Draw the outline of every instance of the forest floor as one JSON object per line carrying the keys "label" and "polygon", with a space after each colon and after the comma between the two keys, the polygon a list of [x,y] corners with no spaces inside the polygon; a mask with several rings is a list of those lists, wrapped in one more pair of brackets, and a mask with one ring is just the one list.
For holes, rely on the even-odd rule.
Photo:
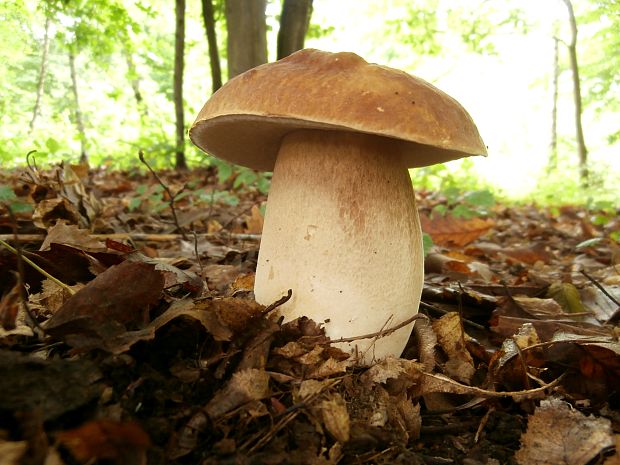
{"label": "forest floor", "polygon": [[434,242],[426,258],[424,291],[415,330],[402,357],[386,359],[368,367],[358,366],[326,338],[320,326],[305,317],[285,324],[277,318],[277,302],[266,308],[255,303],[252,292],[265,196],[254,189],[233,189],[233,180],[222,186],[211,169],[159,175],[95,170],[69,165],[45,173],[34,168],[0,173],[0,465],[143,464],[529,464],[620,464],[620,329],[620,247],[612,237],[620,230],[618,212],[595,212],[576,207],[550,209],[487,204],[466,217],[454,215],[460,201],[437,193],[418,193],[423,226]]}

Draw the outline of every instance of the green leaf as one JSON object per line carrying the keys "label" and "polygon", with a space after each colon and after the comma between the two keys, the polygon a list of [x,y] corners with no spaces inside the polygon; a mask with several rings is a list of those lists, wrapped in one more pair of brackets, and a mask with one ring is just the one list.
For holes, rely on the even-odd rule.
{"label": "green leaf", "polygon": [[142,203],[142,199],[139,197],[133,197],[135,198],[131,198],[128,204],[128,208],[130,212],[132,212],[136,210],[141,204]]}
{"label": "green leaf", "polygon": [[441,216],[445,216],[448,211],[448,207],[440,204],[441,205],[436,205],[432,210],[431,212],[431,216],[437,215]]}
{"label": "green leaf", "polygon": [[460,204],[460,205],[455,206],[453,210],[452,208],[451,214],[455,217],[460,218],[469,219],[473,217],[478,216],[478,214],[476,211],[465,205]]}
{"label": "green leaf", "polygon": [[225,163],[219,163],[217,166],[217,171],[218,181],[221,185],[222,184],[231,177],[233,170],[233,168],[231,164]]}
{"label": "green leaf", "polygon": [[431,249],[433,245],[433,243],[432,239],[430,235],[426,233],[423,233],[423,237],[422,238],[423,242],[423,246],[424,256],[427,256]]}
{"label": "green leaf", "polygon": [[61,148],[61,144],[55,139],[51,137],[48,137],[45,142],[45,146],[46,146],[49,152],[49,153],[54,154]]}
{"label": "green leaf", "polygon": [[16,199],[16,196],[14,192],[11,187],[7,186],[0,186],[0,202],[8,202]]}
{"label": "green leaf", "polygon": [[464,197],[464,200],[472,206],[489,208],[495,205],[495,197],[490,191],[486,190],[480,190],[467,193]]}

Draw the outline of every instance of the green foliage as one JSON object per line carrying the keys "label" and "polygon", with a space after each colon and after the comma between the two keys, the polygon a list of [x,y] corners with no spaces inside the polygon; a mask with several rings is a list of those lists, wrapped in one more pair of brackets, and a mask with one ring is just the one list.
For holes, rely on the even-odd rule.
{"label": "green foliage", "polygon": [[[579,41],[579,49],[580,71],[585,104],[599,113],[620,111],[620,3],[616,0],[598,0],[594,2],[586,2],[578,5],[582,8],[577,14],[578,27],[590,28],[595,27],[596,31],[587,42]],[[620,128],[608,135],[608,140],[610,144],[620,141]]]}
{"label": "green foliage", "polygon": [[487,190],[479,190],[466,192],[456,187],[452,187],[442,191],[442,195],[446,198],[446,202],[433,208],[432,213],[441,215],[450,214],[455,217],[467,219],[479,216],[485,216],[490,214],[490,210],[496,203],[494,194]]}
{"label": "green foliage", "polygon": [[224,184],[229,180],[234,178],[232,185],[233,189],[247,188],[253,186],[257,188],[260,193],[267,194],[270,186],[271,174],[264,172],[258,172],[245,167],[239,166],[214,157],[209,157],[209,163],[216,167],[219,184]]}
{"label": "green foliage", "polygon": [[5,205],[9,207],[13,213],[19,213],[28,212],[32,211],[32,206],[25,202],[20,201],[16,196],[13,190],[8,186],[0,186],[0,205]]}
{"label": "green foliage", "polygon": [[424,232],[422,237],[423,243],[423,252],[425,257],[427,256],[431,249],[433,245],[433,243],[432,239],[430,235]]}

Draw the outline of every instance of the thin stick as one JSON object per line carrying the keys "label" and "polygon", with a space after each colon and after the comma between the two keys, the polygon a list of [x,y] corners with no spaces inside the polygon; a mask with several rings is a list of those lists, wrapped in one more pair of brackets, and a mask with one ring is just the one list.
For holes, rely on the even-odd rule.
{"label": "thin stick", "polygon": [[393,327],[376,332],[368,334],[346,338],[342,338],[334,340],[329,341],[330,344],[341,343],[346,343],[351,342],[362,339],[380,338],[388,335],[410,324],[414,321],[421,318],[428,318],[423,314],[416,314],[410,318],[400,323]]}
{"label": "thin stick", "polygon": [[614,303],[619,307],[620,307],[620,302],[613,296],[599,283],[596,280],[583,270],[579,271],[598,288],[605,295]]}
{"label": "thin stick", "polygon": [[289,289],[286,295],[276,301],[265,308],[262,313],[263,316],[266,315],[275,309],[287,302],[292,296],[292,289]]}
{"label": "thin stick", "polygon": [[[21,248],[17,246],[16,250],[18,284],[23,307],[26,314],[34,327],[44,331],[32,313],[28,304],[28,296],[26,286],[24,263],[24,257]],[[4,205],[11,219],[13,234],[17,235],[17,220],[12,209],[9,204],[4,204]]]}
{"label": "thin stick", "polygon": [[[102,240],[110,239],[115,240],[124,240],[147,241],[158,242],[175,241],[183,237],[179,234],[160,234],[138,233],[112,233],[108,234],[89,234],[90,238]],[[217,239],[228,238],[237,240],[260,241],[261,235],[257,234],[229,233],[231,234],[204,233],[196,234],[196,238],[204,238]],[[31,242],[44,241],[46,234],[19,234],[15,236],[10,234],[0,234],[0,240],[7,242]]]}
{"label": "thin stick", "polygon": [[[72,295],[76,293],[73,289],[63,282],[56,278],[40,267],[35,263],[27,257],[22,255],[22,260],[27,263],[36,270],[40,273],[47,278],[51,280],[64,289]],[[18,250],[14,248],[5,241],[0,239],[0,244],[8,250],[17,256],[19,256]]]}
{"label": "thin stick", "polygon": [[[448,313],[450,313],[449,312],[431,304],[426,303],[421,301],[420,303],[420,307],[440,313],[444,315]],[[484,326],[467,319],[461,318],[464,324],[483,330],[486,329]]]}
{"label": "thin stick", "polygon": [[173,217],[174,224],[176,225],[177,229],[181,234],[184,240],[187,240],[187,237],[184,228],[180,226],[176,212],[175,205],[175,198],[183,189],[174,195],[172,193],[168,186],[164,183],[158,175],[151,167],[145,159],[143,151],[139,149],[139,158],[141,162],[145,165],[154,177],[167,193],[169,197],[169,204]]}

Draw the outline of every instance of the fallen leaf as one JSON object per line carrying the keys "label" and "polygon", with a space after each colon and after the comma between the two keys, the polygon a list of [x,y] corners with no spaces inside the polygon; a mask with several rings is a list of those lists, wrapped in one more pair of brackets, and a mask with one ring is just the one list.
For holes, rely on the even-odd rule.
{"label": "fallen leaf", "polygon": [[435,244],[444,245],[452,245],[462,247],[472,242],[488,232],[496,223],[492,220],[488,219],[476,218],[467,219],[459,218],[449,215],[442,216],[438,215],[433,215],[430,219],[426,214],[420,213],[420,220],[423,231],[431,236]]}
{"label": "fallen leaf", "polygon": [[335,439],[341,443],[344,443],[348,441],[350,437],[350,420],[345,401],[340,394],[334,393],[327,399],[322,401],[320,405],[323,421],[327,430]]}
{"label": "fallen leaf", "polygon": [[145,453],[150,444],[150,439],[138,423],[129,421],[121,422],[105,419],[100,419],[88,422],[77,428],[70,430],[62,431],[57,434],[58,441],[64,446],[69,449],[74,458],[83,463],[101,460],[114,460],[117,464],[138,465],[145,463]]}
{"label": "fallen leaf", "polygon": [[251,216],[246,217],[246,221],[247,227],[245,232],[249,234],[261,234],[263,227],[264,219],[261,213],[258,205],[253,205],[251,209]]}
{"label": "fallen leaf", "polygon": [[610,421],[604,418],[596,418],[592,416],[586,416],[573,408],[565,402],[558,399],[541,400],[541,404],[529,418],[527,430],[521,437],[521,448],[516,452],[515,457],[520,465],[586,465],[614,446],[615,442]]}
{"label": "fallen leaf", "polygon": [[433,322],[432,326],[437,336],[438,343],[448,357],[448,361],[444,364],[444,372],[450,376],[462,382],[469,383],[475,372],[475,368],[473,359],[466,346],[466,339],[469,337],[464,333],[462,322],[459,314],[455,312],[450,312],[439,319]]}
{"label": "fallen leaf", "polygon": [[72,347],[84,349],[99,345],[98,341],[125,332],[128,326],[145,324],[149,307],[158,302],[162,294],[164,282],[162,275],[150,264],[126,262],[109,268],[98,276],[64,303],[62,307],[45,323],[45,331],[55,337],[64,338]]}
{"label": "fallen leaf", "polygon": [[249,402],[263,399],[269,396],[270,392],[269,387],[269,374],[263,370],[253,369],[239,371],[234,373],[225,387],[216,392],[204,409],[211,419],[216,419],[229,412]]}

